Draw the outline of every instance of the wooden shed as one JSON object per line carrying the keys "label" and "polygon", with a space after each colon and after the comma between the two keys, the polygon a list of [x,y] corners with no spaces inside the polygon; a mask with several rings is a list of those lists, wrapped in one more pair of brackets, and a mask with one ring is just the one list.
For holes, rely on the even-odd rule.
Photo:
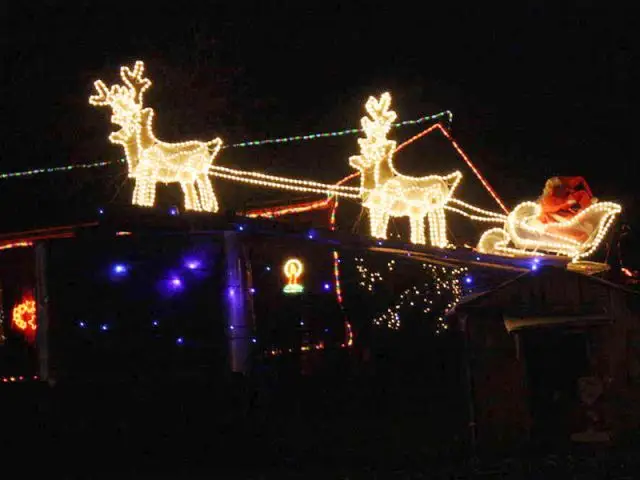
{"label": "wooden shed", "polygon": [[492,290],[465,298],[449,313],[465,335],[467,357],[471,440],[480,449],[499,450],[534,444],[548,449],[580,443],[601,442],[610,443],[624,438],[640,427],[640,294],[607,281],[556,267],[542,267],[507,282]]}

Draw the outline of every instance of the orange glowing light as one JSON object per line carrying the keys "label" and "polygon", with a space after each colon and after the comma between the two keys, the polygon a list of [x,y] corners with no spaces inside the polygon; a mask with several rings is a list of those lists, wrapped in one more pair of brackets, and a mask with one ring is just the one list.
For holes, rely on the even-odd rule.
{"label": "orange glowing light", "polygon": [[6,250],[16,248],[25,247],[29,247],[33,246],[33,243],[29,241],[17,241],[19,242],[8,243],[1,245],[0,246],[0,250]]}
{"label": "orange glowing light", "polygon": [[273,218],[291,214],[303,213],[310,211],[329,208],[332,202],[335,202],[334,197],[329,198],[312,202],[302,203],[283,207],[281,206],[270,208],[250,211],[245,215],[251,218],[259,217],[268,218]]}
{"label": "orange glowing light", "polygon": [[23,297],[22,301],[13,308],[12,315],[12,326],[23,333],[28,339],[33,340],[37,328],[36,319],[36,306],[35,301],[30,294]]}
{"label": "orange glowing light", "polygon": [[291,258],[285,262],[283,269],[287,282],[283,290],[286,293],[290,294],[301,293],[304,289],[304,287],[298,283],[303,271],[303,265],[301,261],[295,258]]}

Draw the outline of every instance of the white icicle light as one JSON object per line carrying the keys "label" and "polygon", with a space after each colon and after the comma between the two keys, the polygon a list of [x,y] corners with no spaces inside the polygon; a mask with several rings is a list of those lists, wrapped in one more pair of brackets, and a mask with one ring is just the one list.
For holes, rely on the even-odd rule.
{"label": "white icicle light", "polygon": [[211,166],[222,145],[222,141],[219,137],[209,141],[192,141],[177,143],[165,143],[155,137],[152,126],[154,110],[148,107],[143,109],[143,94],[151,85],[151,80],[143,78],[144,66],[143,61],[137,61],[133,70],[122,66],[120,73],[124,85],[114,85],[109,89],[100,79],[94,83],[97,93],[89,98],[90,104],[96,106],[111,106],[113,113],[111,121],[122,129],[110,134],[109,139],[112,143],[122,145],[125,150],[130,176],[135,182],[132,204],[151,207],[155,202],[155,192],[157,183],[180,183],[185,197],[185,209],[190,210],[214,212],[218,211],[218,205],[208,173]]}
{"label": "white icicle light", "polygon": [[387,139],[387,135],[397,114],[389,108],[392,99],[389,93],[383,93],[379,100],[370,96],[365,106],[369,117],[365,116],[361,121],[366,138],[359,138],[360,155],[350,157],[349,164],[361,172],[361,184],[360,191],[363,198],[363,206],[369,209],[371,236],[386,239],[389,217],[409,217],[411,229],[411,242],[417,244],[425,244],[425,231],[424,218],[428,217],[430,244],[442,248],[448,246],[446,222],[444,208],[463,175],[457,171],[445,176],[433,175],[422,177],[414,177],[401,174],[393,166],[393,157],[396,147],[396,142]]}

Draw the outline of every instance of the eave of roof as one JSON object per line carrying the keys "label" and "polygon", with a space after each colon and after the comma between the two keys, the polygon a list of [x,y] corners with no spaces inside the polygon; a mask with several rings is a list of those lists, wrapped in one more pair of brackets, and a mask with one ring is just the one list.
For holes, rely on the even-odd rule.
{"label": "eave of roof", "polygon": [[614,289],[632,295],[640,295],[640,293],[617,284],[592,275],[587,275],[555,266],[542,266],[536,271],[529,271],[506,281],[495,288],[484,292],[463,297],[447,314],[447,316],[453,316],[463,310],[481,306],[486,301],[501,291],[516,283],[527,282],[530,278],[551,275],[562,275],[571,278],[579,278],[589,282],[596,283],[606,288]]}

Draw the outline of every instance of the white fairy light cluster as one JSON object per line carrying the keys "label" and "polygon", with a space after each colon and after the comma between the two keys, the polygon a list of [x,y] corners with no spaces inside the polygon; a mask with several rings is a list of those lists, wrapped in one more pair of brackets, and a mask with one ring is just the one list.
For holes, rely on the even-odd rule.
{"label": "white fairy light cluster", "polygon": [[[421,309],[424,316],[432,316],[442,305],[444,310],[435,317],[435,332],[439,333],[449,328],[444,318],[447,312],[454,307],[464,293],[462,278],[467,271],[467,267],[445,267],[422,263],[422,269],[429,278],[425,282],[407,288],[401,292],[395,303],[373,319],[373,324],[377,326],[383,326],[397,331],[401,326],[401,315],[409,309]],[[376,285],[384,283],[385,278],[382,273],[366,266],[364,257],[355,257],[356,269],[359,274],[359,285],[370,294],[375,294]],[[394,272],[397,267],[396,260],[389,260],[385,266],[388,273]]]}
{"label": "white fairy light cluster", "polygon": [[355,258],[356,269],[360,276],[360,280],[359,284],[370,292],[373,292],[374,286],[379,282],[383,282],[383,277],[379,272],[375,271],[370,271],[364,264],[364,259],[360,257]]}
{"label": "white fairy light cluster", "polygon": [[137,61],[132,69],[121,67],[120,74],[124,85],[115,84],[108,88],[100,79],[94,83],[97,94],[90,97],[89,101],[92,106],[110,106],[113,113],[110,121],[120,127],[118,131],[110,134],[109,139],[112,143],[121,145],[125,151],[130,176],[135,182],[132,204],[151,207],[155,204],[155,192],[157,183],[179,183],[184,193],[186,210],[218,212],[218,203],[208,173],[210,167],[222,146],[222,141],[219,137],[209,141],[190,141],[178,143],[168,143],[160,141],[153,132],[153,108],[143,108],[143,94],[151,85],[151,81],[143,77],[144,65],[142,61]]}
{"label": "white fairy light cluster", "polygon": [[387,239],[387,230],[390,217],[409,217],[411,229],[411,242],[417,244],[425,244],[425,216],[429,223],[429,240],[431,245],[442,248],[448,246],[446,222],[444,208],[462,178],[462,174],[457,171],[445,176],[433,175],[418,177],[403,175],[396,170],[393,163],[393,156],[396,150],[396,142],[388,139],[387,135],[397,115],[390,109],[391,99],[390,93],[383,93],[379,100],[370,96],[365,105],[368,116],[363,117],[361,121],[366,137],[359,139],[360,155],[350,157],[349,162],[352,167],[360,171],[361,183],[360,190],[363,200],[363,204],[369,211],[371,235],[377,238]]}

